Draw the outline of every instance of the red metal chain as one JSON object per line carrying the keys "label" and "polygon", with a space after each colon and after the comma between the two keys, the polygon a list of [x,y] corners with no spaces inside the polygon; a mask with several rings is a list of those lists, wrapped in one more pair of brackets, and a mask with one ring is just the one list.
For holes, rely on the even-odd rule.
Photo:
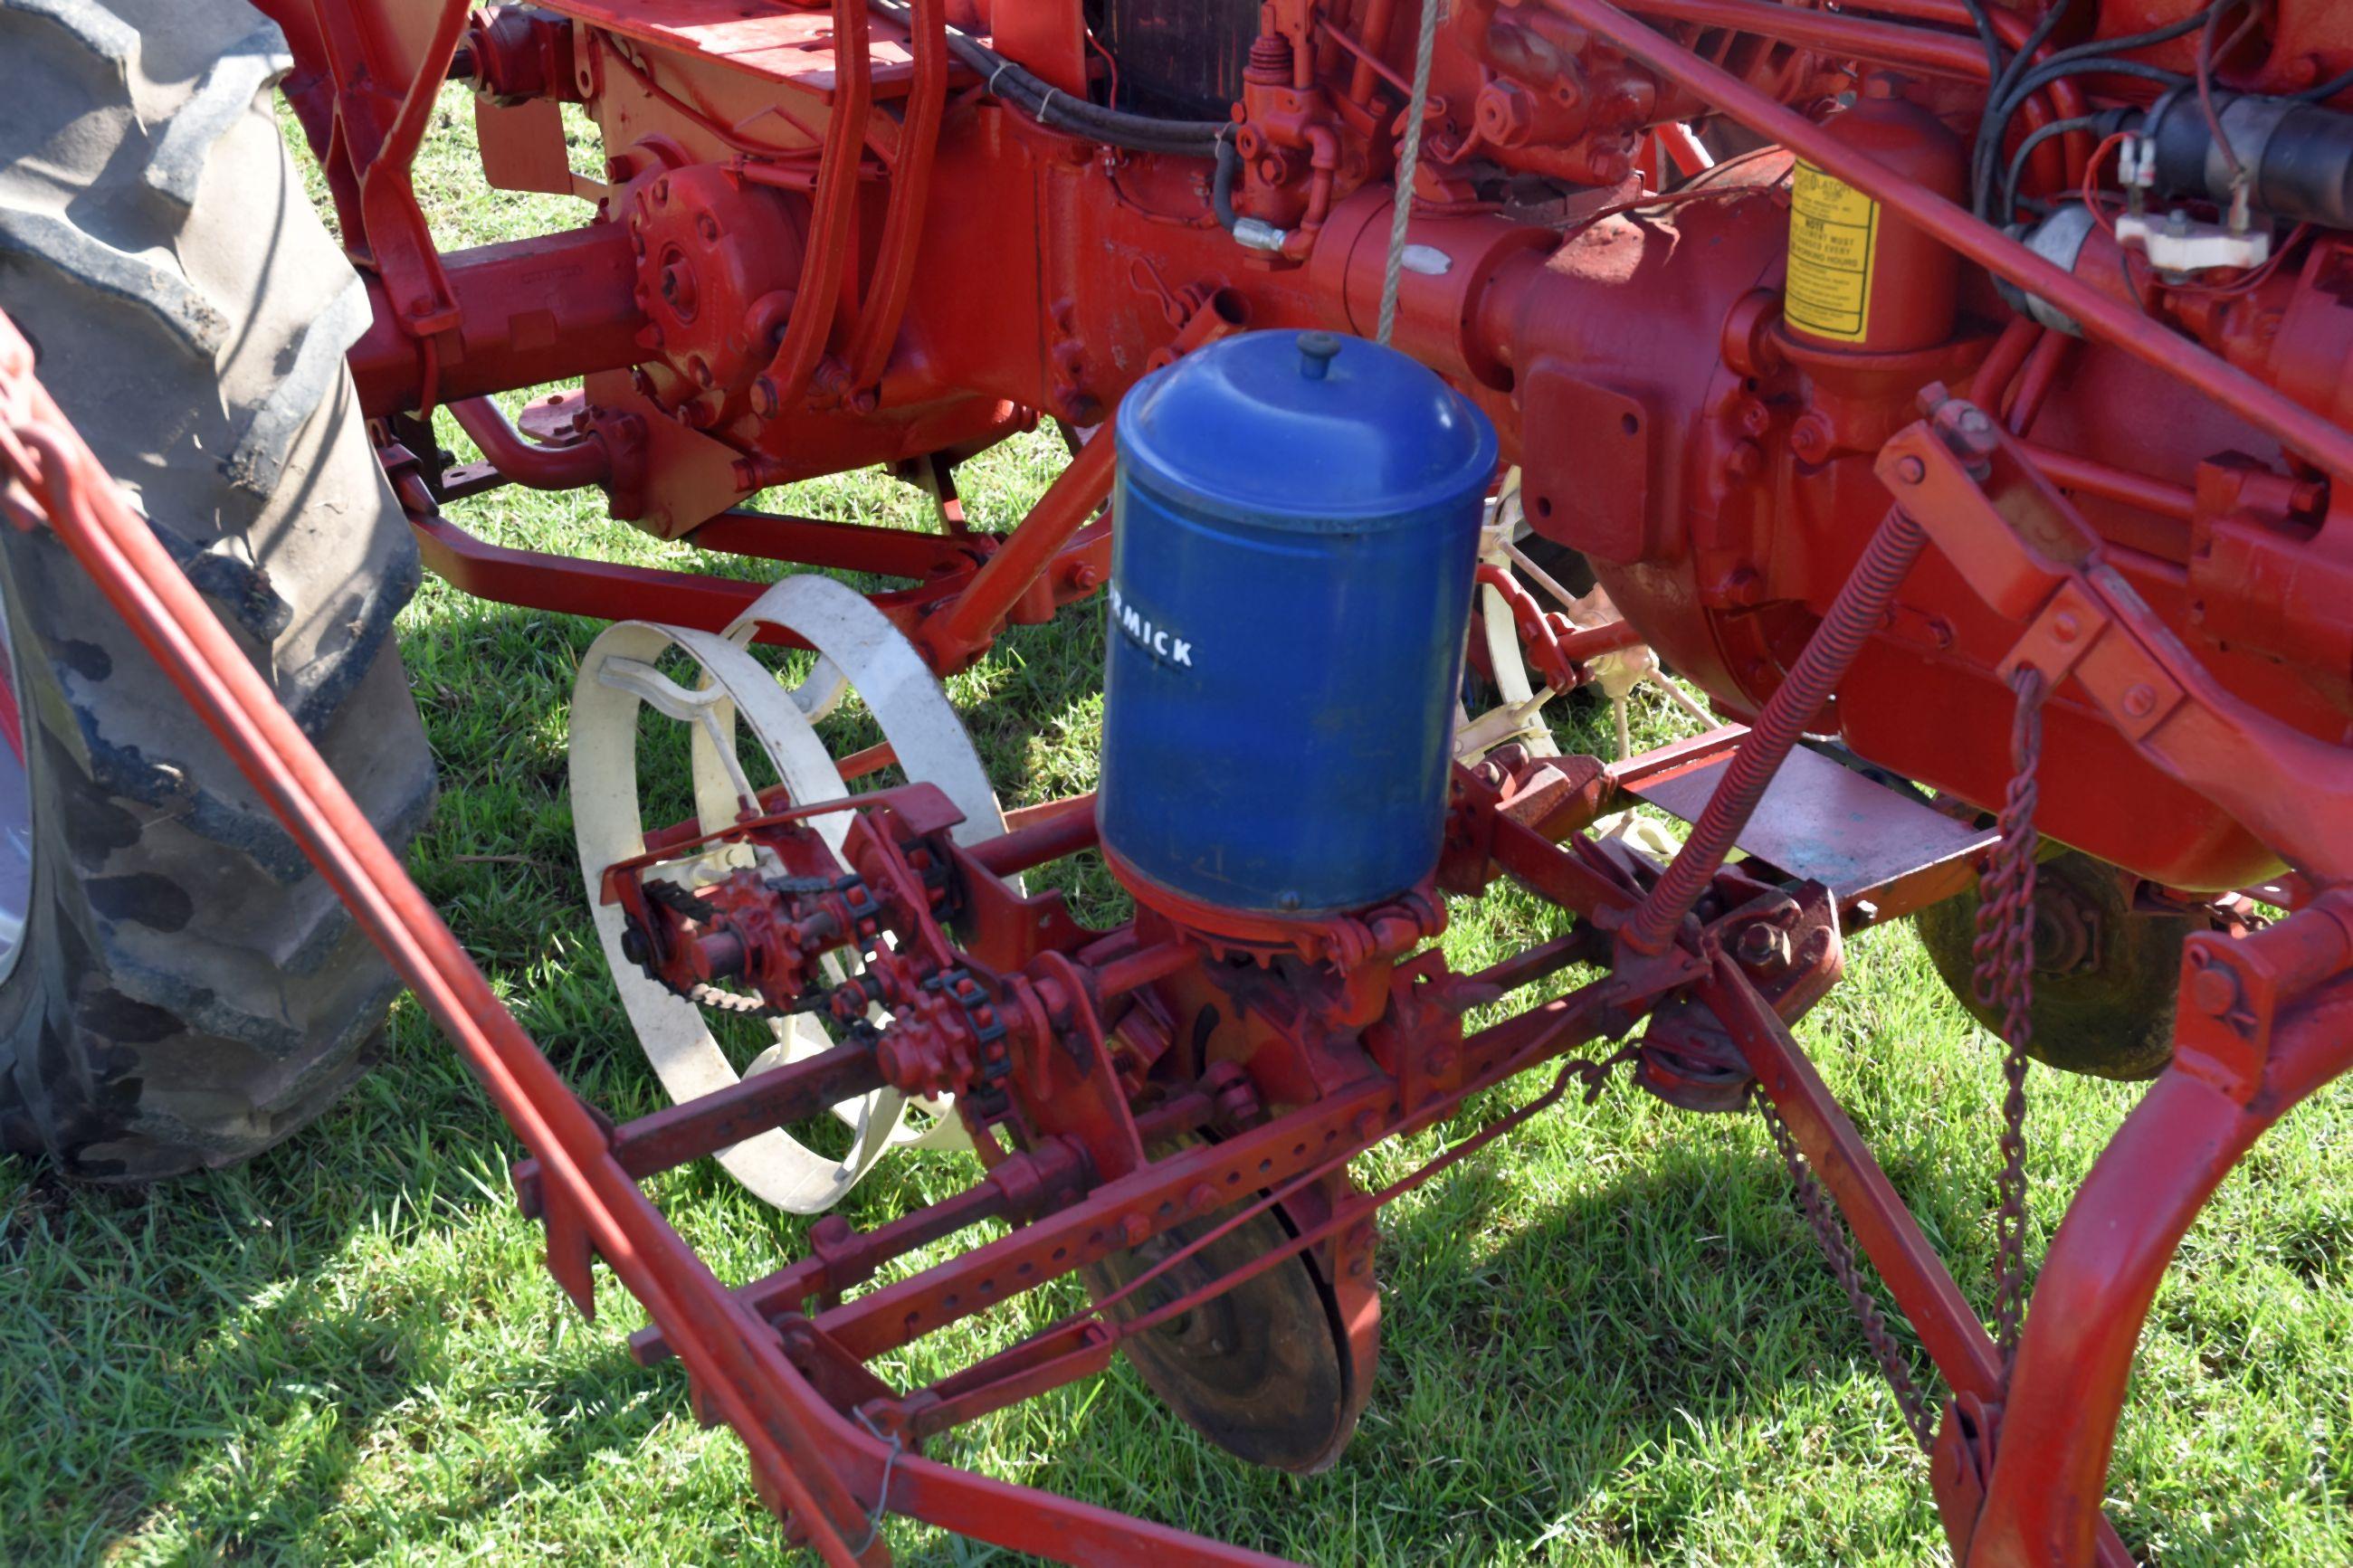
{"label": "red metal chain", "polygon": [[[2007,1368],[2014,1361],[2021,1321],[2026,1206],[2024,1086],[2030,1044],[2035,868],[2039,837],[2034,822],[2045,681],[2038,670],[2022,666],[2010,682],[2017,700],[2012,735],[2012,775],[2000,819],[2003,835],[1981,879],[1974,989],[1981,1005],[2000,1007],[2007,1047],[1997,1226],[1996,1336]],[[1861,1271],[1846,1228],[1775,1107],[1761,1092],[1753,1096],[1793,1184],[1799,1207],[1898,1403],[1907,1426],[1924,1450],[1933,1449],[1937,1422]]]}
{"label": "red metal chain", "polygon": [[1792,1182],[1800,1209],[1834,1277],[1844,1290],[1855,1318],[1896,1399],[1906,1426],[1924,1452],[1933,1449],[1937,1422],[1862,1275],[1849,1237],[1833,1203],[1805,1160],[1775,1105],[1761,1092],[1751,1092]]}
{"label": "red metal chain", "polygon": [[1980,882],[1973,990],[1981,1006],[2000,1008],[2002,1037],[2008,1047],[2003,1066],[2005,1087],[1996,1221],[1995,1335],[2006,1370],[2015,1361],[2022,1310],[2027,1189],[2024,1133],[2026,1113],[2025,1085],[2031,1043],[2036,870],[2039,835],[2034,822],[2046,682],[2039,670],[2021,665],[2010,679],[2016,700],[2011,742],[2012,775],[2000,818],[2001,837]]}

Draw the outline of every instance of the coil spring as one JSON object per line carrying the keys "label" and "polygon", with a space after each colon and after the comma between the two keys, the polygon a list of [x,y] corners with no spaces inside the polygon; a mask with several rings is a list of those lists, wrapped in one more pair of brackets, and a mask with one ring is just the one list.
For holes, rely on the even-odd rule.
{"label": "coil spring", "polygon": [[1720,868],[1790,750],[1843,678],[1866,637],[1880,626],[1895,589],[1915,561],[1926,540],[1924,529],[1899,508],[1891,508],[1816,631],[1739,748],[1686,842],[1625,930],[1628,942],[1641,952],[1661,952]]}

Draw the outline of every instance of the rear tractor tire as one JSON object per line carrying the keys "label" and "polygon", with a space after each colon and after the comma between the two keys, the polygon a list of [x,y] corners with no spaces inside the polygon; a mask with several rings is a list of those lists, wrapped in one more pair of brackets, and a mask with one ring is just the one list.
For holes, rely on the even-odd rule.
{"label": "rear tractor tire", "polygon": [[[271,115],[272,88],[290,63],[280,29],[237,0],[0,0],[0,58],[10,64],[0,108],[0,305],[34,343],[42,381],[388,839],[403,845],[430,810],[433,769],[393,636],[393,619],[418,580],[417,550],[368,442],[343,356],[369,318],[361,285],[311,211]],[[330,1104],[370,1062],[397,983],[345,910],[55,536],[0,530],[12,720],[0,713],[0,1142],[92,1180],[141,1181],[233,1163],[279,1142]]]}

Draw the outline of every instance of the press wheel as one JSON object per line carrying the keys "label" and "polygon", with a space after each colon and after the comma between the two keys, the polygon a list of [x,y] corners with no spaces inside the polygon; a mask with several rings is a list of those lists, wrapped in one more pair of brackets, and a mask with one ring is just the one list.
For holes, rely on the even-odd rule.
{"label": "press wheel", "polygon": [[[1287,1258],[1223,1293],[1123,1341],[1124,1353],[1171,1412],[1219,1447],[1252,1463],[1303,1474],[1324,1469],[1335,1461],[1353,1434],[1362,1405],[1339,1302],[1308,1254]],[[1294,1234],[1277,1212],[1259,1215],[1178,1263],[1112,1308],[1114,1318],[1139,1317],[1230,1274],[1287,1242]],[[1223,1222],[1224,1215],[1193,1219],[1082,1272],[1089,1289],[1100,1300]]]}

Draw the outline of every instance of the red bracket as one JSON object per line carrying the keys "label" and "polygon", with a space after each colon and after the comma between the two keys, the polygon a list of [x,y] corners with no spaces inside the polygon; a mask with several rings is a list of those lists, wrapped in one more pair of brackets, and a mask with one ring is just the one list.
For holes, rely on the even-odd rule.
{"label": "red bracket", "polygon": [[2096,537],[2012,437],[1980,410],[1960,400],[1938,400],[1929,416],[1890,438],[1877,462],[1878,475],[1989,606],[2027,626],[2001,668],[2005,677],[2025,664],[2088,698],[2116,730],[2156,766],[2211,800],[2306,872],[2329,882],[2353,879],[2353,752],[2286,725],[2228,693],[2120,575],[2102,560]]}

